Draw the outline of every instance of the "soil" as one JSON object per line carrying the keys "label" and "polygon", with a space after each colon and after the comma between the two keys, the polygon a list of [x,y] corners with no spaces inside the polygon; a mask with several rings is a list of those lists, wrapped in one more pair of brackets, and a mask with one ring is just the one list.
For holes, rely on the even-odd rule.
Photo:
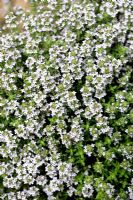
{"label": "soil", "polygon": [[22,7],[23,11],[24,9],[25,11],[30,9],[30,7],[28,1],[29,0],[0,0],[0,23],[2,23],[4,19],[4,17],[7,13],[9,9],[9,8],[18,7]]}

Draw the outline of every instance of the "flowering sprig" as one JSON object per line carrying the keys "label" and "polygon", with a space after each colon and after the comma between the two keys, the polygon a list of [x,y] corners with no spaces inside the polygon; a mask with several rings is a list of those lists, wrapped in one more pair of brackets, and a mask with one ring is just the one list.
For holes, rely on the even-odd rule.
{"label": "flowering sprig", "polygon": [[122,200],[132,199],[132,161],[133,113],[132,109],[133,99],[133,94],[132,90],[133,82],[132,56],[133,50],[132,42],[133,34],[132,24],[133,20],[133,4],[131,0],[115,1],[67,0],[44,0],[40,1],[36,0],[31,2],[31,11],[26,13],[19,9],[9,13],[5,18],[5,23],[0,30],[0,73],[1,77],[0,82],[1,87],[0,92],[1,96],[0,101],[1,112],[0,121],[0,191],[1,199],[33,199],[38,200],[42,199],[55,200],[61,199],[65,200],[70,199],[94,199],[99,200],[118,199]]}

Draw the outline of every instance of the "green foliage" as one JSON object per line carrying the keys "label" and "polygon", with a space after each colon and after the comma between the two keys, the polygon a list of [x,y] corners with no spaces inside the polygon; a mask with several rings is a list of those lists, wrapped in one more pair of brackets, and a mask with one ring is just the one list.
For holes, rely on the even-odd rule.
{"label": "green foliage", "polygon": [[84,153],[83,146],[82,142],[77,143],[75,146],[71,146],[67,151],[67,152],[70,156],[70,160],[74,162],[74,163],[80,167],[84,167],[85,165],[85,157]]}
{"label": "green foliage", "polygon": [[127,52],[127,47],[124,46],[120,43],[116,43],[116,45],[115,43],[111,49],[109,49],[109,52],[114,58],[119,59],[125,57]]}
{"label": "green foliage", "polygon": [[75,177],[75,181],[78,183],[77,192],[76,190],[76,195],[79,196],[81,195],[82,189],[84,182],[85,177],[83,172],[82,172],[78,173],[79,174]]}
{"label": "green foliage", "polygon": [[107,13],[103,13],[102,17],[100,18],[101,17],[97,17],[97,23],[100,24],[106,24],[110,23],[113,18],[109,15]]}
{"label": "green foliage", "polygon": [[103,173],[103,169],[104,167],[102,163],[100,162],[96,162],[93,167],[95,172],[98,173],[102,174]]}
{"label": "green foliage", "polygon": [[49,118],[47,119],[49,120],[51,125],[55,124],[56,120],[57,122],[58,117],[57,116],[53,116],[55,117]]}
{"label": "green foliage", "polygon": [[106,193],[102,190],[100,190],[100,192],[99,190],[95,199],[96,200],[105,200],[109,199],[109,198]]}

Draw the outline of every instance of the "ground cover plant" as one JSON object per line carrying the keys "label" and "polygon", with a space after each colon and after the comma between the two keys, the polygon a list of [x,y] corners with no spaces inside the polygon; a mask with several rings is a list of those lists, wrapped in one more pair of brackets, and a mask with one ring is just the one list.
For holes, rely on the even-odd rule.
{"label": "ground cover plant", "polygon": [[123,0],[119,1],[115,0],[45,0],[43,1],[31,1],[31,11],[26,13],[19,9],[9,13],[5,18],[5,23],[0,30],[0,114],[0,199],[5,200],[99,200],[133,200],[133,167],[132,163],[133,153],[133,108],[132,110],[133,101],[133,0]]}

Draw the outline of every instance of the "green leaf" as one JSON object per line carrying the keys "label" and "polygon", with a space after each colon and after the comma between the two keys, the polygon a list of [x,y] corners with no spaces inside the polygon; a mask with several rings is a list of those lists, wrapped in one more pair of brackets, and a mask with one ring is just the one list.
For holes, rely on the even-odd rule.
{"label": "green leaf", "polygon": [[51,118],[48,118],[48,119],[50,122],[50,124],[54,124],[58,118],[59,117],[55,116]]}

